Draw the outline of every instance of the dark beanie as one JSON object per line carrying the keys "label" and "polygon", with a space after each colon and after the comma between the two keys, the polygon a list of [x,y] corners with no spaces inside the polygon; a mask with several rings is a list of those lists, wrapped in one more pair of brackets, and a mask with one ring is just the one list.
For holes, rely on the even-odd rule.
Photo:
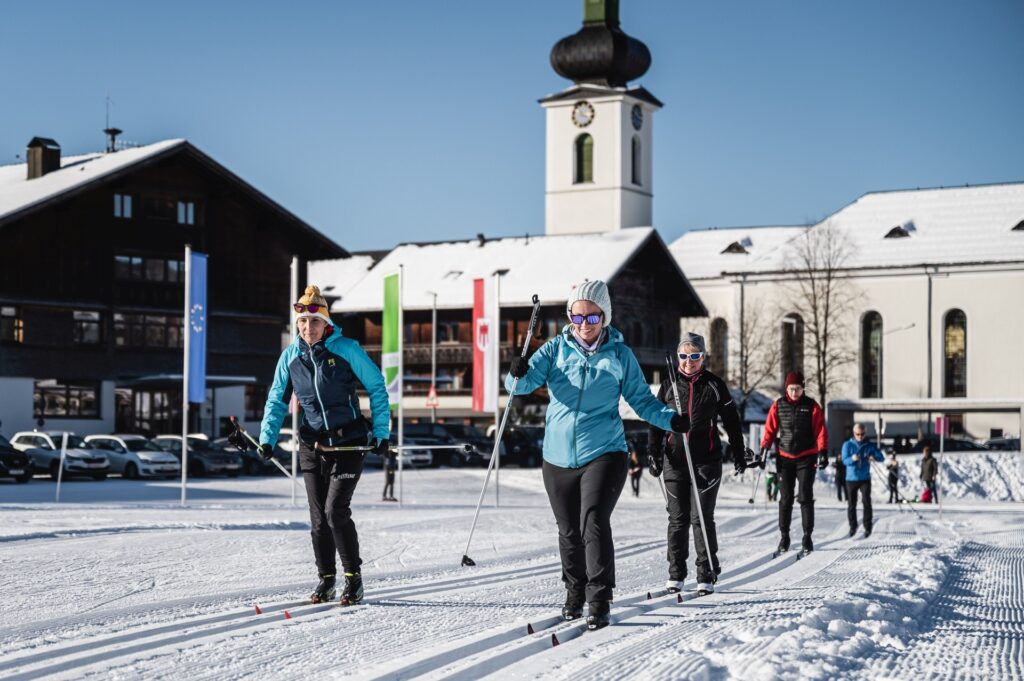
{"label": "dark beanie", "polygon": [[794,370],[789,372],[786,377],[785,382],[785,387],[796,384],[804,387],[805,381],[804,376],[802,372]]}

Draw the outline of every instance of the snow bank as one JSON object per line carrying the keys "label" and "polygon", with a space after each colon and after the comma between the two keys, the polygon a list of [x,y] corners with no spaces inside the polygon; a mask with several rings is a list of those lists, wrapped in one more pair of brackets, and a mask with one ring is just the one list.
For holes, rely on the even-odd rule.
{"label": "snow bank", "polygon": [[[947,453],[940,456],[940,475],[939,488],[944,500],[951,499],[1005,501],[1024,501],[1024,457],[1021,452],[992,451]],[[897,459],[900,465],[900,493],[908,499],[916,499],[925,486],[920,479],[920,467],[921,455],[899,455]],[[876,464],[873,480],[876,494],[882,494],[887,483],[882,470],[885,464]],[[834,485],[836,469],[830,465],[825,471],[819,471],[818,479]]]}

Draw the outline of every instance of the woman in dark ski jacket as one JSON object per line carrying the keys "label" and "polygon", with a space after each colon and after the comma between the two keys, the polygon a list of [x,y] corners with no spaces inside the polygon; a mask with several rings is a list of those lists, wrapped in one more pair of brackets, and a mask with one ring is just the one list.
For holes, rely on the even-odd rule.
{"label": "woman in dark ski jacket", "polygon": [[[310,285],[295,305],[299,334],[281,354],[267,399],[260,437],[260,451],[265,458],[270,459],[293,392],[300,408],[299,459],[309,502],[313,548],[320,581],[310,599],[315,603],[332,600],[335,594],[336,570],[336,552],[340,555],[346,583],[340,601],[343,606],[358,603],[363,597],[358,536],[351,515],[350,501],[363,469],[362,453],[338,451],[338,447],[373,444],[375,453],[384,458],[389,454],[390,409],[382,373],[356,341],[344,337],[328,316],[327,304],[318,287]],[[361,384],[369,394],[373,420],[371,432],[361,414],[357,387]]]}
{"label": "woman in dark ski jacket", "polygon": [[606,283],[594,280],[576,286],[565,306],[570,324],[535,352],[528,362],[520,357],[513,360],[505,389],[511,390],[513,377],[519,378],[515,394],[527,394],[547,384],[550,401],[546,413],[542,471],[545,488],[558,526],[562,576],[567,592],[563,617],[571,620],[582,616],[584,600],[589,603],[588,627],[594,629],[609,625],[609,612],[615,581],[614,556],[610,517],[627,478],[627,456],[623,424],[618,409],[621,396],[641,418],[662,428],[685,432],[686,419],[654,400],[637,360],[619,332],[610,326],[612,307]]}
{"label": "woman in dark ski jacket", "polygon": [[[690,421],[689,433],[680,436],[652,426],[649,433],[651,474],[657,476],[663,472],[668,499],[668,552],[669,574],[666,589],[671,592],[681,591],[685,579],[690,527],[694,538],[697,587],[699,591],[711,592],[721,570],[717,555],[718,547],[714,512],[722,474],[722,447],[717,427],[719,417],[727,432],[737,471],[744,471],[746,454],[738,412],[727,386],[722,379],[704,368],[706,352],[704,338],[698,334],[686,333],[678,347],[678,375],[664,379],[656,397],[674,408],[673,384],[678,387],[681,406]],[[681,437],[687,437],[709,546],[705,546],[684,447]]]}

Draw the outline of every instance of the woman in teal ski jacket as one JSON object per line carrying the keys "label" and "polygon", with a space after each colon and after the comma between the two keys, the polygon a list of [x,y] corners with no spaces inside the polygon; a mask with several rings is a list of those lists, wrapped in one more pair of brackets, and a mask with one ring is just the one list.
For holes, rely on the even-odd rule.
{"label": "woman in teal ski jacket", "polygon": [[528,362],[520,357],[513,360],[505,388],[511,392],[514,378],[518,378],[515,394],[528,394],[546,384],[549,394],[543,450],[543,476],[545,488],[558,525],[562,575],[568,593],[562,615],[567,619],[582,617],[584,601],[589,603],[588,628],[607,626],[615,576],[610,517],[625,483],[628,467],[627,450],[619,405],[622,396],[641,418],[662,429],[681,432],[688,430],[688,417],[678,414],[655,398],[636,359],[618,331],[610,326],[612,307],[606,284],[601,281],[587,281],[575,287],[565,307],[571,323],[534,353]]}

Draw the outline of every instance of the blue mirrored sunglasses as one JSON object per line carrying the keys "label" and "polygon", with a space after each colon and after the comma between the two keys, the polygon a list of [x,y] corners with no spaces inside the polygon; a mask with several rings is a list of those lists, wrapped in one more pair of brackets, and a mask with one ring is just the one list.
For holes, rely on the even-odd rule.
{"label": "blue mirrored sunglasses", "polygon": [[679,353],[678,357],[682,360],[688,359],[692,361],[698,361],[704,356],[704,352],[695,352],[693,353]]}
{"label": "blue mirrored sunglasses", "polygon": [[590,325],[596,325],[600,323],[602,318],[602,314],[593,314],[587,315],[571,314],[569,317],[572,323],[578,325],[582,324],[585,320]]}

